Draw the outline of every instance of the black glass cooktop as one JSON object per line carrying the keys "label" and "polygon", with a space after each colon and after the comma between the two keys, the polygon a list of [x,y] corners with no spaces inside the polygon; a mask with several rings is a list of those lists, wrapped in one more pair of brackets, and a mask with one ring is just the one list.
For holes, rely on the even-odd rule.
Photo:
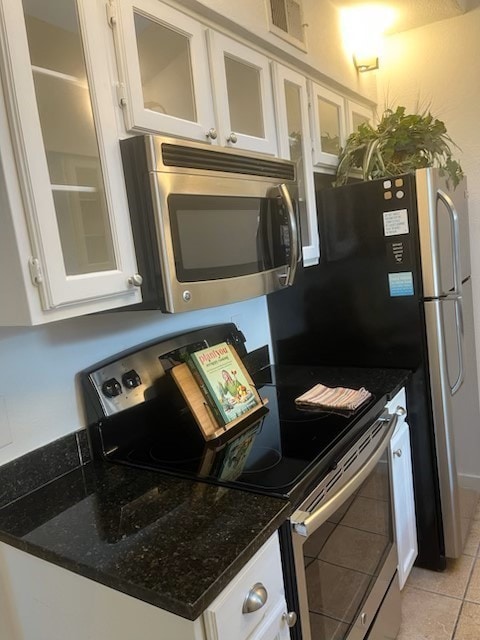
{"label": "black glass cooktop", "polygon": [[302,410],[296,407],[294,399],[318,382],[332,385],[332,378],[305,368],[295,367],[288,370],[289,374],[283,379],[272,369],[274,381],[257,383],[260,396],[266,400],[265,408],[248,421],[244,421],[233,433],[207,444],[187,409],[169,417],[156,402],[147,403],[114,419],[127,422],[118,426],[119,434],[124,429],[132,430],[132,419],[144,436],[121,447],[109,458],[114,462],[156,470],[186,477],[281,496],[291,496],[297,491],[302,491],[330,469],[354,440],[360,436],[383,410],[385,398],[374,395],[354,413]]}

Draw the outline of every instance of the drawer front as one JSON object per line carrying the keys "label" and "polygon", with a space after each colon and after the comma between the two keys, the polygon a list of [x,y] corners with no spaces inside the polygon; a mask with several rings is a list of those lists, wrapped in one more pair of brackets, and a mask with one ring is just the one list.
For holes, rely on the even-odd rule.
{"label": "drawer front", "polygon": [[[224,590],[204,612],[204,618],[207,640],[223,640],[227,638],[234,640],[247,638],[265,618],[279,603],[284,601],[284,589],[278,535],[276,532],[269,540],[246,565],[239,574]],[[263,585],[267,593],[265,604],[255,611],[248,613],[243,612],[244,603],[250,591],[258,584]]]}

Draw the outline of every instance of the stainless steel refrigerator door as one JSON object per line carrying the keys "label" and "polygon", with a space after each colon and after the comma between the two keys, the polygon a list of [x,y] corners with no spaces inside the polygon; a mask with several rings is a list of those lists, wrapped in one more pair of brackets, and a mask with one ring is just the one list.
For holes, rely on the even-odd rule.
{"label": "stainless steel refrigerator door", "polygon": [[469,475],[478,475],[478,458],[477,453],[480,449],[479,409],[471,289],[471,279],[464,283],[464,298],[426,301],[425,308],[429,361],[429,366],[436,448],[439,478],[442,515],[445,543],[445,553],[447,557],[459,557],[462,553],[469,522],[462,512],[462,504],[467,501],[469,490],[465,488],[463,478]]}
{"label": "stainless steel refrigerator door", "polygon": [[454,190],[449,186],[446,179],[440,176],[438,170],[430,168],[418,170],[416,176],[419,233],[424,297],[433,298],[454,294],[461,295],[462,282],[470,276],[470,256],[467,190],[465,178]]}

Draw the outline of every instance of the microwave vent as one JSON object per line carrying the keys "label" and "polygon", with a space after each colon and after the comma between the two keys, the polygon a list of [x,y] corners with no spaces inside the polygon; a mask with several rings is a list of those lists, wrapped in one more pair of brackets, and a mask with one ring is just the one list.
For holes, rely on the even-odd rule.
{"label": "microwave vent", "polygon": [[164,165],[185,168],[225,172],[231,173],[278,178],[280,180],[291,181],[295,180],[295,167],[292,163],[236,154],[209,149],[203,149],[167,143],[163,143],[162,148],[162,158]]}

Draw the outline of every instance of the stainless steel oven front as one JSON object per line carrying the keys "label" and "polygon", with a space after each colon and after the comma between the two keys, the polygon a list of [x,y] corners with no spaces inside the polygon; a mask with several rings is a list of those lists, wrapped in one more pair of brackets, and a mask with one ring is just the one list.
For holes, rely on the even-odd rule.
{"label": "stainless steel oven front", "polygon": [[377,419],[295,511],[291,518],[291,529],[299,605],[302,640],[384,640],[396,638],[400,624],[400,596],[397,573],[397,553],[394,536],[393,506],[391,496],[391,471],[389,463],[388,446],[401,410],[391,415],[387,411]]}

